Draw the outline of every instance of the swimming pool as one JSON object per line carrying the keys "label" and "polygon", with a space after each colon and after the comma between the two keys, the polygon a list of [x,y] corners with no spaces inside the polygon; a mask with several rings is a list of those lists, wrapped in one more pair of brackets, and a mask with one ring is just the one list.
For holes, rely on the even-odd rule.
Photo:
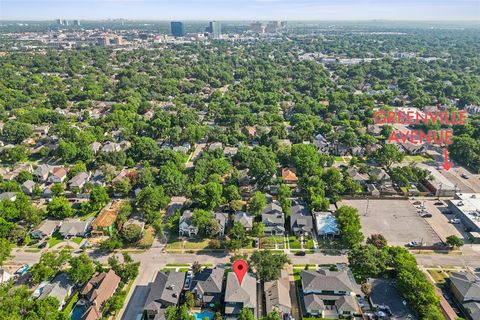
{"label": "swimming pool", "polygon": [[194,314],[196,320],[205,320],[203,319],[213,320],[214,316],[214,313],[210,311],[206,310],[203,311],[199,313],[193,313],[193,316]]}
{"label": "swimming pool", "polygon": [[82,315],[84,314],[86,310],[86,306],[77,303],[74,308],[70,316],[71,320],[81,320]]}

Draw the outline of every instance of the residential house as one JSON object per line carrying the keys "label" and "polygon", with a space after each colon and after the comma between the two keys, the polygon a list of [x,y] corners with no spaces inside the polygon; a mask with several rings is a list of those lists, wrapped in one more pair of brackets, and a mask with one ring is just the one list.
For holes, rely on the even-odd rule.
{"label": "residential house", "polygon": [[188,198],[180,196],[175,196],[177,197],[172,197],[169,204],[168,203],[163,219],[165,223],[168,219],[168,218],[175,214],[176,212],[181,210]]}
{"label": "residential house", "polygon": [[49,175],[52,168],[52,167],[46,164],[41,164],[33,171],[33,175],[36,180],[40,182],[45,182],[48,178]]}
{"label": "residential house", "polygon": [[234,216],[234,222],[239,222],[246,231],[248,231],[252,230],[253,226],[253,222],[254,218],[253,216],[249,216],[246,212],[242,211],[237,211]]}
{"label": "residential house", "polygon": [[360,185],[364,185],[367,183],[368,179],[368,175],[360,173],[357,168],[350,168],[346,170],[347,174],[352,178],[352,180],[360,184]]}
{"label": "residential house", "polygon": [[267,314],[275,310],[281,314],[279,315],[287,314],[291,314],[292,305],[291,301],[290,292],[290,284],[288,276],[288,273],[283,270],[281,272],[281,277],[277,280],[266,282],[264,285],[265,298],[266,308]]}
{"label": "residential house", "polygon": [[21,189],[24,193],[29,195],[33,193],[35,188],[35,182],[31,180],[27,180],[21,185]]}
{"label": "residential house", "polygon": [[391,185],[392,183],[392,181],[389,175],[382,168],[378,168],[376,167],[370,170],[370,176],[374,177],[376,181],[377,181],[382,185]]}
{"label": "residential house", "polygon": [[367,184],[367,189],[369,194],[374,197],[380,197],[380,192],[374,184]]}
{"label": "residential house", "polygon": [[257,133],[255,126],[245,126],[243,130],[243,132],[247,135],[248,135],[249,138],[254,138],[256,135],[256,131]]}
{"label": "residential house", "polygon": [[0,268],[0,284],[4,283],[8,281],[14,277],[4,269],[2,268]]}
{"label": "residential house", "polygon": [[108,204],[103,208],[95,219],[92,223],[92,236],[112,236],[114,229],[114,225],[118,215],[119,209],[121,208],[123,201],[113,201]]}
{"label": "residential house", "polygon": [[450,275],[450,277],[448,281],[450,285],[450,290],[453,296],[460,306],[461,305],[465,312],[465,315],[471,320],[475,320],[480,319],[480,279],[473,274],[468,272],[455,272]]}
{"label": "residential house", "polygon": [[338,316],[351,317],[362,312],[355,298],[355,292],[357,288],[352,275],[345,269],[338,271],[333,271],[321,269],[317,271],[305,270],[301,271],[301,278],[303,294],[303,302],[307,314],[324,318],[337,318]]}
{"label": "residential house", "polygon": [[220,226],[220,230],[219,235],[222,236],[226,233],[225,232],[227,226],[228,218],[228,214],[224,212],[215,212],[214,215],[214,219],[218,222]]}
{"label": "residential house", "polygon": [[95,142],[91,143],[88,147],[94,154],[99,153],[97,152],[101,149],[102,145],[100,142]]}
{"label": "residential house", "polygon": [[236,155],[238,151],[238,148],[236,147],[228,147],[228,146],[224,148],[224,155],[228,157],[232,157]]}
{"label": "residential house", "polygon": [[262,222],[265,226],[265,235],[284,235],[285,231],[285,219],[283,211],[280,205],[277,201],[268,204],[265,208],[262,213]]}
{"label": "residential house", "polygon": [[80,296],[87,301],[87,309],[82,317],[82,320],[98,320],[102,318],[102,311],[104,302],[113,296],[122,278],[116,275],[114,271],[111,268],[109,271],[96,274],[90,279],[80,292]]}
{"label": "residential house", "polygon": [[32,231],[30,233],[31,237],[37,239],[42,239],[46,237],[50,237],[58,229],[62,222],[59,220],[54,220],[46,219],[41,222],[39,226]]}
{"label": "residential house", "polygon": [[193,225],[192,217],[193,213],[189,210],[185,210],[179,220],[179,235],[184,236],[192,237],[197,235],[199,230],[198,229],[195,225]]}
{"label": "residential house", "polygon": [[195,275],[192,282],[192,287],[191,291],[194,295],[196,302],[197,306],[206,307],[213,304],[213,305],[221,303],[221,297],[223,290],[223,280],[225,269],[216,267],[218,268],[206,268]]}
{"label": "residential house", "polygon": [[208,148],[212,151],[213,150],[219,149],[223,149],[223,144],[220,142],[213,142],[215,143],[211,143]]}
{"label": "residential house", "polygon": [[70,189],[75,188],[82,189],[88,181],[89,177],[90,179],[90,174],[86,172],[80,172],[77,174],[68,181],[68,184]]}
{"label": "residential house", "polygon": [[154,320],[165,319],[165,311],[168,306],[174,305],[178,305],[180,295],[184,286],[185,278],[186,273],[182,272],[170,271],[166,273],[162,272],[158,272],[154,282],[149,285],[149,290],[143,311],[142,320]]}
{"label": "residential house", "polygon": [[92,175],[90,182],[94,185],[97,186],[104,186],[106,185],[105,176],[102,170],[95,170]]}
{"label": "residential house", "polygon": [[121,151],[121,147],[119,143],[116,143],[108,141],[102,146],[101,151],[106,153],[113,152],[117,152]]}
{"label": "residential house", "polygon": [[7,200],[12,201],[12,202],[16,200],[17,196],[18,195],[14,192],[4,192],[0,194],[0,200]]}
{"label": "residential house", "polygon": [[340,230],[337,223],[336,219],[331,212],[316,212],[313,214],[315,222],[315,228],[318,236],[321,236],[325,238],[334,237],[340,235]]}
{"label": "residential house", "polygon": [[291,232],[297,236],[305,236],[314,234],[313,227],[314,229],[313,223],[313,219],[312,215],[308,211],[307,207],[301,204],[296,204],[291,207],[290,225],[291,227]]}
{"label": "residential house", "polygon": [[82,237],[83,237],[87,234],[90,229],[93,218],[90,218],[84,221],[77,219],[65,219],[62,223],[60,227],[59,232],[64,238],[69,238],[77,236]]}
{"label": "residential house", "polygon": [[74,286],[74,284],[70,279],[67,273],[63,272],[58,274],[50,281],[45,281],[40,284],[33,293],[33,297],[40,299],[48,297],[54,297],[60,302],[59,309],[60,311],[63,307],[67,299],[71,294]]}
{"label": "residential house", "polygon": [[54,167],[51,171],[49,176],[47,180],[50,183],[61,183],[66,179],[68,171],[65,167]]}
{"label": "residential house", "polygon": [[246,308],[251,309],[256,319],[257,309],[257,286],[256,279],[246,272],[241,284],[239,282],[237,277],[234,272],[229,272],[227,276],[226,289],[225,287],[224,310],[225,319],[237,319],[242,309]]}
{"label": "residential house", "polygon": [[293,168],[282,168],[282,173],[281,171],[282,179],[287,185],[295,185],[298,183],[298,179],[296,174],[296,170]]}

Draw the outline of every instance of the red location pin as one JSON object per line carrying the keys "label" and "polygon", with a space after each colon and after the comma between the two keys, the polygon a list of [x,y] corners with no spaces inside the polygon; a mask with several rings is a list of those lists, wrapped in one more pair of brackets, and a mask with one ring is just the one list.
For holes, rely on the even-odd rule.
{"label": "red location pin", "polygon": [[243,280],[244,276],[248,270],[248,268],[247,264],[244,260],[238,259],[240,260],[236,260],[233,264],[233,270],[235,274],[236,275],[240,285],[241,285]]}

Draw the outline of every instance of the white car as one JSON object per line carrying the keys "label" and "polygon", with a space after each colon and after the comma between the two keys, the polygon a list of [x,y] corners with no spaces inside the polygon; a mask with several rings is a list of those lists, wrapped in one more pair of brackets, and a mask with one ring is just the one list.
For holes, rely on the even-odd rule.
{"label": "white car", "polygon": [[449,222],[453,224],[460,224],[461,222],[461,220],[459,219],[450,219]]}

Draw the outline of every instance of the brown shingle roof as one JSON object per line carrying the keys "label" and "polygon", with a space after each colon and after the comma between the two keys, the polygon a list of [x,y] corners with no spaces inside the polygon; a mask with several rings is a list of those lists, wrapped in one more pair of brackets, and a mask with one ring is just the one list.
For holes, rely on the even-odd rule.
{"label": "brown shingle roof", "polygon": [[288,181],[298,181],[298,179],[296,175],[295,169],[285,168],[283,168],[282,171],[282,176],[283,180]]}
{"label": "brown shingle roof", "polygon": [[92,226],[93,228],[100,227],[108,227],[112,225],[115,221],[117,217],[119,208],[121,207],[121,201],[116,201],[111,203],[101,210],[101,211],[94,221],[93,220]]}
{"label": "brown shingle roof", "polygon": [[81,291],[81,295],[85,295],[88,300],[90,305],[85,314],[84,320],[97,320],[101,318],[101,309],[104,302],[111,297],[115,292],[121,280],[119,276],[117,276],[113,270],[109,270],[106,274],[105,272],[96,275],[90,279],[88,283],[84,287]]}

